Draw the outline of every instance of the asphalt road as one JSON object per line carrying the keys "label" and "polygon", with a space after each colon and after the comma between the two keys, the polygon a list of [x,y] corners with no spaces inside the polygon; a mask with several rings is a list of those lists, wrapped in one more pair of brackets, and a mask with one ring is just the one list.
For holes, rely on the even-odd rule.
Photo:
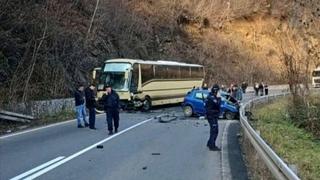
{"label": "asphalt road", "polygon": [[[180,180],[230,179],[248,179],[246,167],[243,162],[237,135],[240,129],[239,121],[219,120],[219,135],[217,141],[222,150],[218,152],[207,151],[206,144],[209,133],[209,127],[206,121],[195,118],[183,118],[181,107],[169,107],[149,113],[121,113],[119,134],[111,136],[107,135],[105,120],[105,115],[97,116],[97,130],[81,129],[76,128],[76,120],[8,137],[0,137],[0,180],[13,178],[18,179],[84,179],[119,180],[134,179],[140,180],[161,179]],[[154,117],[167,113],[178,115],[178,120],[168,123],[159,123]],[[253,96],[247,96],[245,100],[251,99]],[[104,148],[96,148],[100,144]]]}

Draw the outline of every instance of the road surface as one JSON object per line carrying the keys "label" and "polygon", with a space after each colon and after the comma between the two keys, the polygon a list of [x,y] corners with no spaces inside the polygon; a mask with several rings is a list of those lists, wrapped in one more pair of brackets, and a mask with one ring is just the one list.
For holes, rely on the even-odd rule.
{"label": "road surface", "polygon": [[[240,130],[239,121],[219,120],[219,135],[217,141],[222,150],[213,152],[205,148],[209,133],[209,127],[206,121],[195,118],[183,118],[181,107],[169,107],[162,109],[158,109],[150,113],[121,113],[119,133],[112,136],[107,135],[105,120],[105,115],[98,115],[96,125],[99,130],[81,129],[76,128],[76,120],[38,129],[20,134],[0,137],[0,179],[55,179],[79,179],[124,180],[128,179],[133,180],[167,179],[182,180],[233,179],[248,179],[246,168],[243,161],[237,135]],[[154,117],[168,113],[177,115],[178,120],[168,123],[160,123]],[[245,96],[245,100],[251,99],[253,95]],[[101,144],[103,148],[96,147]]]}

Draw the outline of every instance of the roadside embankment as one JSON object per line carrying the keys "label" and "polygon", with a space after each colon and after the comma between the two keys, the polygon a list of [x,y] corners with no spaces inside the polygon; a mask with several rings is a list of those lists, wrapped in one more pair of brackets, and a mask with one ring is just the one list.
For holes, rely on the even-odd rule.
{"label": "roadside embankment", "polygon": [[[295,109],[294,115],[292,112],[292,97],[284,97],[276,100],[271,103],[257,106],[252,110],[253,116],[250,122],[256,130],[275,152],[292,168],[296,170],[298,175],[302,179],[320,179],[320,140],[316,133],[312,132],[307,124],[311,122],[315,125],[320,122],[320,116],[311,116],[320,112],[320,95],[311,95],[308,108],[300,106],[300,109]],[[252,179],[272,179],[272,177],[263,163],[256,154],[249,141],[245,138],[243,138],[243,147]],[[304,124],[298,124],[296,120],[298,114],[300,118],[305,118],[300,122],[304,122]],[[310,114],[306,114],[307,111]]]}

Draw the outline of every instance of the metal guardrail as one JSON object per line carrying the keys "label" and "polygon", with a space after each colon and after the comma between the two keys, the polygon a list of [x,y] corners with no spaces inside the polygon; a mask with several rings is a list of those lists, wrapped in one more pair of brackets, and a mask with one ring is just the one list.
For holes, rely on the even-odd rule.
{"label": "metal guardrail", "polygon": [[248,120],[245,114],[246,110],[247,109],[251,109],[253,105],[261,103],[268,102],[271,100],[278,98],[276,97],[285,96],[289,94],[290,93],[283,93],[279,94],[268,96],[261,97],[253,99],[248,102],[243,104],[243,105],[240,109],[240,119],[241,125],[246,135],[249,139],[251,143],[269,169],[276,179],[281,179],[300,180],[300,179],[289,167],[272,149],[261,137],[253,128],[248,121]]}
{"label": "metal guardrail", "polygon": [[23,114],[1,110],[0,111],[0,120],[14,121],[19,122],[26,122],[30,123],[32,119],[33,121],[35,118],[31,116]]}

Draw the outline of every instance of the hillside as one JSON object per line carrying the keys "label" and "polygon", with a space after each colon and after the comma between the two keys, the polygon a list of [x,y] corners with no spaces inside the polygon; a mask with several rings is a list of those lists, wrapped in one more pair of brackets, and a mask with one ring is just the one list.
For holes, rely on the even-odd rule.
{"label": "hillside", "polygon": [[[89,81],[92,68],[100,65],[106,59],[123,57],[155,60],[160,59],[173,60],[204,64],[207,68],[207,81],[221,83],[266,81],[270,83],[277,83],[286,82],[285,71],[289,61],[293,59],[297,67],[306,73],[319,62],[320,54],[320,4],[318,0],[286,0],[282,1],[270,0],[168,0],[102,0],[98,1],[82,0],[53,0],[49,1],[41,0],[22,1],[18,0],[0,0],[0,93],[2,102],[14,102],[23,100],[52,98],[68,96],[76,83]],[[99,2],[95,16],[93,16],[97,1]]]}

